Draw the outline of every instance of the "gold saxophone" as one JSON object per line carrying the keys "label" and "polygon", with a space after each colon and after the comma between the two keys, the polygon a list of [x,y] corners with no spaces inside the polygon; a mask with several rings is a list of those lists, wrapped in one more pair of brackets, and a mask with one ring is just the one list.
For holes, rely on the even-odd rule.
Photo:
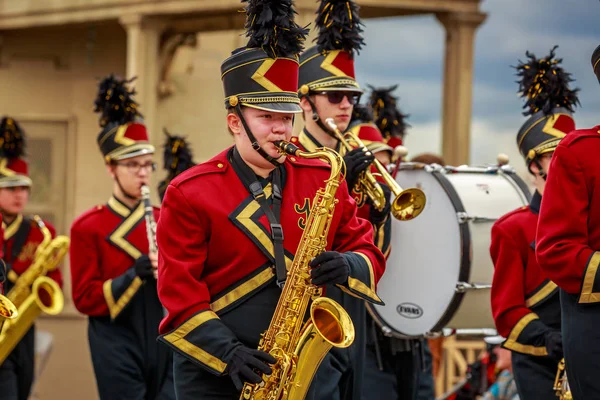
{"label": "gold saxophone", "polygon": [[[321,362],[332,346],[343,348],[350,346],[354,340],[354,326],[348,314],[337,302],[321,296],[323,290],[311,283],[309,261],[326,249],[328,233],[336,203],[335,194],[340,182],[344,166],[343,159],[334,150],[322,148],[310,153],[300,151],[298,147],[288,142],[283,141],[276,143],[281,152],[303,158],[320,159],[331,165],[331,175],[325,182],[325,187],[319,189],[314,198],[308,219],[274,314],[268,328],[262,335],[258,349],[271,354],[277,361],[272,367],[271,375],[263,375],[264,382],[260,384],[245,384],[240,399],[269,400],[300,400],[304,399],[311,382]],[[304,318],[310,302],[310,318],[304,324]]]}
{"label": "gold saxophone", "polygon": [[559,362],[557,371],[553,388],[556,392],[556,396],[561,400],[572,400],[573,398],[567,378],[567,374],[565,368],[565,362],[564,358]]}
{"label": "gold saxophone", "polygon": [[64,297],[59,285],[45,275],[56,268],[68,251],[70,241],[67,236],[58,236],[52,240],[50,231],[39,217],[35,215],[34,219],[42,232],[44,237],[36,251],[33,262],[29,267],[17,280],[14,286],[7,294],[7,298],[17,307],[18,315],[15,319],[7,319],[0,322],[0,365],[5,360],[29,329],[41,312],[53,315],[59,314],[62,310],[64,305]]}

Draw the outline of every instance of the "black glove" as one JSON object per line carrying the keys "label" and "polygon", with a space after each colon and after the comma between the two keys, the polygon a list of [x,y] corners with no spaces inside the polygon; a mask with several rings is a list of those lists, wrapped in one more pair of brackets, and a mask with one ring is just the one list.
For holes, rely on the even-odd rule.
{"label": "black glove", "polygon": [[153,270],[151,262],[148,255],[141,255],[135,262],[134,267],[136,275],[142,279],[147,279],[153,277]]}
{"label": "black glove", "polygon": [[367,198],[367,202],[371,205],[370,210],[370,222],[375,225],[378,225],[384,222],[386,218],[389,214],[391,209],[390,196],[391,198],[391,191],[389,187],[385,184],[379,183],[384,193],[384,198],[385,196],[386,202],[384,208],[380,211],[373,206],[371,198]]}
{"label": "black glove", "polygon": [[346,165],[346,181],[348,185],[348,190],[352,191],[358,180],[360,173],[367,169],[371,165],[375,158],[373,154],[369,152],[369,156],[364,150],[360,148],[356,148],[349,152],[343,157]]}
{"label": "black glove", "polygon": [[237,390],[242,391],[244,382],[256,384],[262,381],[260,373],[270,375],[272,371],[268,364],[275,364],[277,360],[267,353],[263,351],[252,349],[242,345],[235,350],[225,372],[229,374]]}
{"label": "black glove", "polygon": [[545,345],[549,356],[557,360],[563,359],[563,354],[562,335],[560,331],[552,330],[544,334]]}
{"label": "black glove", "polygon": [[313,259],[308,265],[312,268],[311,272],[312,284],[319,286],[347,283],[350,267],[347,260],[341,253],[334,251],[325,251]]}

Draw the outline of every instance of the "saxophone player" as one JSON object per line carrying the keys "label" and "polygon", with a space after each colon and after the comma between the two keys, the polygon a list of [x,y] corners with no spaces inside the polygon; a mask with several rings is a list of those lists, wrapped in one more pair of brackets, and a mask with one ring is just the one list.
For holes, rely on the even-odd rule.
{"label": "saxophone player", "polygon": [[[297,251],[315,194],[330,176],[330,169],[325,163],[281,155],[274,143],[291,138],[294,115],[301,111],[297,94],[298,64],[296,55],[307,32],[294,23],[278,27],[283,21],[293,21],[293,1],[267,2],[250,0],[246,5],[249,45],[235,51],[221,66],[227,113],[226,123],[235,144],[208,161],[186,170],[172,181],[166,190],[157,231],[159,254],[159,296],[168,313],[161,325],[161,341],[174,349],[174,380],[178,400],[199,399],[238,399],[244,382],[259,383],[263,373],[268,375],[275,360],[271,355],[257,349],[261,334],[268,328],[282,291],[277,283],[286,280],[286,265],[290,264]],[[372,244],[372,226],[356,216],[356,207],[342,181],[335,195],[337,202],[329,230],[326,250],[310,262],[312,283],[328,290],[336,283],[354,296],[376,299],[375,286],[384,268],[383,254]],[[271,19],[265,20],[258,15],[271,15]]]}
{"label": "saxophone player", "polygon": [[[304,129],[291,141],[307,151],[313,151],[321,146],[336,150],[343,156],[346,167],[346,184],[358,206],[357,215],[371,222],[381,252],[388,253],[391,228],[390,207],[390,192],[386,185],[381,185],[387,199],[385,208],[379,210],[371,206],[369,198],[362,192],[354,190],[362,173],[370,167],[375,157],[359,148],[348,151],[325,122],[332,117],[340,132],[347,131],[355,108],[363,92],[356,80],[354,69],[354,59],[364,44],[357,5],[352,1],[336,1],[322,0],[317,13],[316,26],[318,30],[317,44],[303,52],[300,57],[299,82],[298,90],[304,125]],[[367,335],[365,322],[366,314],[364,302],[335,287],[327,289],[327,295],[342,305],[352,318],[356,333],[355,342],[348,348],[335,348],[326,356],[315,378],[316,386],[319,392],[317,398],[342,399],[360,399],[365,359],[364,350]],[[342,32],[343,40],[338,40],[338,33]],[[376,302],[377,298],[366,298]]]}
{"label": "saxophone player", "polygon": [[[2,155],[0,159],[0,211],[2,215],[3,241],[2,251],[4,255],[3,259],[6,266],[6,279],[4,283],[4,293],[8,293],[21,274],[27,270],[34,260],[34,255],[44,236],[38,225],[30,218],[23,215],[23,211],[28,202],[32,183],[28,173],[28,162],[23,158],[25,145],[25,134],[18,122],[9,117],[4,117],[0,122],[0,135],[4,140],[2,146]],[[18,400],[28,400],[34,379],[34,346],[35,328],[33,324],[29,330],[0,367],[0,391],[3,399]],[[47,276],[62,286],[62,277],[59,268],[49,272]],[[45,226],[50,230],[52,237],[55,237],[55,229],[46,221]]]}
{"label": "saxophone player", "polygon": [[528,52],[528,61],[517,66],[521,95],[527,99],[525,115],[529,116],[518,132],[516,142],[534,182],[535,190],[530,205],[510,212],[496,221],[492,227],[490,252],[495,268],[492,282],[491,299],[492,312],[499,335],[507,338],[502,347],[512,351],[512,366],[520,399],[555,399],[553,387],[558,365],[563,355],[561,329],[561,314],[558,289],[551,276],[546,273],[536,259],[535,252],[539,244],[536,234],[542,200],[548,196],[546,179],[552,179],[555,171],[549,167],[555,151],[562,139],[576,126],[572,115],[574,107],[578,102],[575,90],[569,89],[570,75],[563,70],[552,49],[548,56],[538,59]]}
{"label": "saxophone player", "polygon": [[[600,237],[599,196],[598,180],[600,171],[596,155],[600,148],[600,125],[589,129],[580,129],[569,133],[556,148],[550,167],[538,223],[536,255],[542,269],[560,288],[560,302],[562,313],[562,328],[566,370],[573,399],[580,400],[600,398],[600,353],[598,325],[600,321],[600,302],[597,273],[599,264]],[[600,45],[592,53],[592,68],[600,82]]]}
{"label": "saxophone player", "polygon": [[[140,119],[128,82],[111,75],[100,82],[95,108],[100,114],[101,129],[97,141],[105,163],[107,172],[113,181],[112,195],[106,204],[99,205],[85,212],[73,222],[71,229],[70,265],[71,269],[73,300],[77,309],[88,317],[88,339],[100,400],[137,399],[171,400],[175,398],[172,383],[172,360],[170,350],[156,342],[159,323],[163,316],[163,309],[158,298],[154,275],[157,265],[157,255],[150,253],[143,203],[141,199],[141,187],[149,184],[150,175],[156,168],[153,158],[154,148],[149,142],[145,126]],[[154,208],[154,220],[159,218],[159,210]]]}

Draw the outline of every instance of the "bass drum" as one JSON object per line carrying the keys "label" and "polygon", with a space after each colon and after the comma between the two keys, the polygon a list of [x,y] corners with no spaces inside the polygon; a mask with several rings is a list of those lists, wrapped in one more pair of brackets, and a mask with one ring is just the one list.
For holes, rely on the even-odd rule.
{"label": "bass drum", "polygon": [[402,188],[417,187],[424,191],[427,201],[425,208],[417,218],[407,221],[392,220],[391,252],[385,272],[378,285],[378,293],[384,302],[384,306],[368,305],[368,311],[383,330],[386,335],[400,337],[422,337],[439,333],[443,328],[488,330],[494,328],[490,302],[490,291],[494,267],[489,253],[491,228],[498,218],[510,211],[529,204],[530,196],[528,188],[510,166],[494,167],[450,167],[432,166],[414,163],[403,163],[397,170],[395,179]]}

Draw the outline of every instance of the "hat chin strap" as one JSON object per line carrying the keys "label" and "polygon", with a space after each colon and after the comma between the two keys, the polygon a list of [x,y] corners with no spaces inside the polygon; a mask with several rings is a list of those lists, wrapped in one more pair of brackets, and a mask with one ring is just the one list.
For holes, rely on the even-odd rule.
{"label": "hat chin strap", "polygon": [[337,138],[331,129],[326,126],[322,121],[317,111],[316,106],[313,102],[308,95],[303,96],[305,97],[311,107],[313,113],[312,118],[321,129],[330,136],[337,139]]}
{"label": "hat chin strap", "polygon": [[125,190],[121,184],[117,175],[115,173],[115,180],[120,190],[126,198],[127,198],[131,200],[139,200],[139,197],[135,196],[132,195]]}
{"label": "hat chin strap", "polygon": [[251,142],[252,148],[256,151],[265,159],[269,162],[276,167],[278,167],[282,164],[276,160],[278,159],[272,157],[264,151],[252,133],[243,116],[240,104],[235,106],[235,111],[240,119],[245,130]]}
{"label": "hat chin strap", "polygon": [[[541,178],[545,181],[546,181],[547,177],[547,173],[546,173],[541,165],[541,163],[537,160],[537,156],[532,162],[533,163],[538,167],[539,173],[538,173]],[[529,172],[535,175],[531,170],[531,162],[528,167]]]}

